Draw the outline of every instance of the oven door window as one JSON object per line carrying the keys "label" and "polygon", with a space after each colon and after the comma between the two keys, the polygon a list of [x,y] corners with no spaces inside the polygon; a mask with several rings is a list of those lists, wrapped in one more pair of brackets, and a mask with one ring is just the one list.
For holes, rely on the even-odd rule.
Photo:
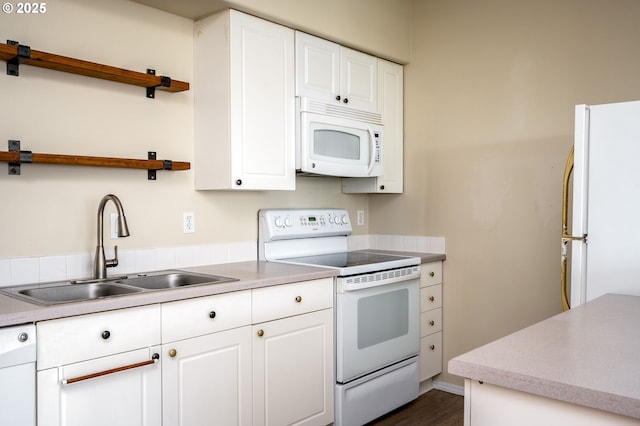
{"label": "oven door window", "polygon": [[338,293],[336,300],[336,374],[338,382],[345,383],[368,373],[416,355],[419,351],[419,279],[413,278],[405,281]]}
{"label": "oven door window", "polygon": [[357,316],[358,332],[357,331],[358,340],[357,344],[359,350],[408,334],[409,329],[409,320],[407,315],[397,315],[400,313],[407,313],[409,308],[409,290],[405,288],[386,293],[373,295],[358,300]]}

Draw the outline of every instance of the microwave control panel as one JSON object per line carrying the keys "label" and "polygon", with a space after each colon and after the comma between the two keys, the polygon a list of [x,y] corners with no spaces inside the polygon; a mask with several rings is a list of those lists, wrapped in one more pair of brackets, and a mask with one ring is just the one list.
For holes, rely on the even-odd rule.
{"label": "microwave control panel", "polygon": [[348,211],[343,209],[270,209],[259,211],[259,228],[260,236],[263,241],[316,237],[339,236],[346,236],[352,234],[352,229],[349,217]]}

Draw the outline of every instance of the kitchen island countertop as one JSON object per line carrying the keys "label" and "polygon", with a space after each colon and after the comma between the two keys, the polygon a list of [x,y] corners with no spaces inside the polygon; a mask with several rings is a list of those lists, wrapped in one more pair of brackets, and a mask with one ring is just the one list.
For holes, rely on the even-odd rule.
{"label": "kitchen island countertop", "polygon": [[640,296],[632,296],[608,294],[452,359],[448,363],[449,372],[470,379],[549,398],[640,419]]}

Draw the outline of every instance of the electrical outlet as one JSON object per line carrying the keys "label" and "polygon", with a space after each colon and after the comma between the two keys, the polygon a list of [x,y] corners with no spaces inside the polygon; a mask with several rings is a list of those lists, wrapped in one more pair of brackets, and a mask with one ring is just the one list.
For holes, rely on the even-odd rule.
{"label": "electrical outlet", "polygon": [[118,237],[117,213],[110,213],[110,239],[117,239]]}
{"label": "electrical outlet", "polygon": [[357,210],[357,225],[362,226],[365,224],[365,215],[364,210]]}
{"label": "electrical outlet", "polygon": [[195,217],[193,212],[183,212],[183,233],[194,233],[195,231]]}

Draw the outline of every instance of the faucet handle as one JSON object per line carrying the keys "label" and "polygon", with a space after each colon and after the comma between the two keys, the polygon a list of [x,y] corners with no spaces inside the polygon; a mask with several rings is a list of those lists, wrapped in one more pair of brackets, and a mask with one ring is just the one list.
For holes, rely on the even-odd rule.
{"label": "faucet handle", "polygon": [[105,266],[108,267],[114,267],[118,266],[118,248],[116,244],[114,247],[114,258],[112,259],[106,259],[105,262]]}

